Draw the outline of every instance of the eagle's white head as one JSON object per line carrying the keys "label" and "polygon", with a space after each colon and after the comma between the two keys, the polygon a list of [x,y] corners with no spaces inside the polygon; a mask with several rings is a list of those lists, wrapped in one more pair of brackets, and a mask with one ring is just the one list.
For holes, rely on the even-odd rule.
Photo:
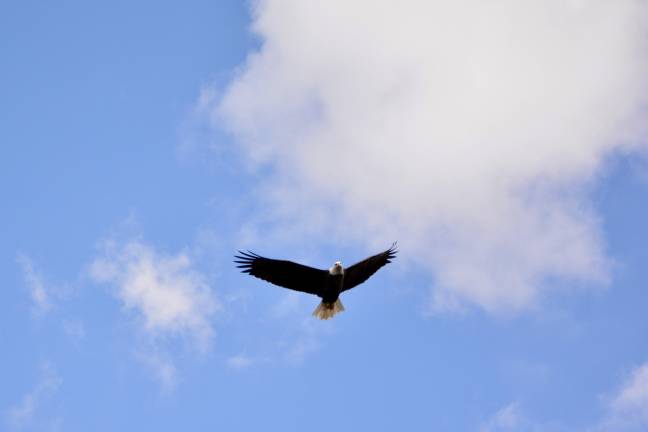
{"label": "eagle's white head", "polygon": [[329,269],[329,273],[332,275],[339,275],[344,273],[344,270],[340,261],[336,261],[333,266]]}

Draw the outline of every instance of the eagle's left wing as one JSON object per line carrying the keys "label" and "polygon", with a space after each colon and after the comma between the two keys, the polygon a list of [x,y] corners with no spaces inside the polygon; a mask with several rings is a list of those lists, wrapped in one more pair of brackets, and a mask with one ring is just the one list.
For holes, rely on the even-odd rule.
{"label": "eagle's left wing", "polygon": [[344,271],[343,287],[341,291],[346,291],[364,282],[380,268],[390,262],[397,254],[396,243],[393,243],[389,249],[381,253],[377,254],[357,263],[346,269]]}
{"label": "eagle's left wing", "polygon": [[237,267],[242,269],[242,272],[246,273],[276,285],[297,291],[313,294],[321,297],[325,289],[328,275],[328,271],[314,268],[290,261],[271,259],[260,256],[252,252],[243,252],[239,251],[239,254],[234,262],[238,264]]}

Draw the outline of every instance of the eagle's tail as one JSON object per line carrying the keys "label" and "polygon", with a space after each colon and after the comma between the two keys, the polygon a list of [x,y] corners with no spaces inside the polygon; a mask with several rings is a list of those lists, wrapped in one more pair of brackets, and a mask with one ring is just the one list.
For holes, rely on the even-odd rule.
{"label": "eagle's tail", "polygon": [[339,298],[333,303],[330,303],[322,301],[314,311],[312,315],[320,319],[325,320],[331,318],[338,313],[344,311],[345,309]]}

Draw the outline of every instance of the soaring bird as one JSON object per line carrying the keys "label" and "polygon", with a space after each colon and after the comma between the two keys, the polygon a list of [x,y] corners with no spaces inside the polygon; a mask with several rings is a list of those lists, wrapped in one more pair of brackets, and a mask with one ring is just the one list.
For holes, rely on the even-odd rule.
{"label": "soaring bird", "polygon": [[395,242],[389,249],[381,253],[369,257],[345,269],[340,261],[336,261],[330,269],[326,270],[314,268],[290,261],[265,258],[250,251],[246,252],[238,251],[240,255],[235,255],[237,267],[241,268],[243,272],[279,286],[298,291],[316,295],[323,300],[314,311],[313,316],[325,320],[345,310],[339,298],[340,294],[364,282],[378,270],[395,258],[397,251]]}

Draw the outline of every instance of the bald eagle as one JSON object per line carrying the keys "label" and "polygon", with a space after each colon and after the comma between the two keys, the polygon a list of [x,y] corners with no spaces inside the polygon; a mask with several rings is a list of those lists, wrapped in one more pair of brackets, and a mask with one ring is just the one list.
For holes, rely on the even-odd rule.
{"label": "bald eagle", "polygon": [[279,286],[298,291],[316,295],[323,299],[313,313],[314,317],[326,320],[345,310],[339,298],[340,294],[364,282],[379,269],[391,261],[397,255],[396,242],[389,249],[381,253],[369,257],[345,269],[340,261],[336,261],[331,268],[327,270],[317,269],[290,261],[265,258],[250,251],[246,252],[238,251],[240,255],[235,255],[237,268],[241,268],[243,272]]}

